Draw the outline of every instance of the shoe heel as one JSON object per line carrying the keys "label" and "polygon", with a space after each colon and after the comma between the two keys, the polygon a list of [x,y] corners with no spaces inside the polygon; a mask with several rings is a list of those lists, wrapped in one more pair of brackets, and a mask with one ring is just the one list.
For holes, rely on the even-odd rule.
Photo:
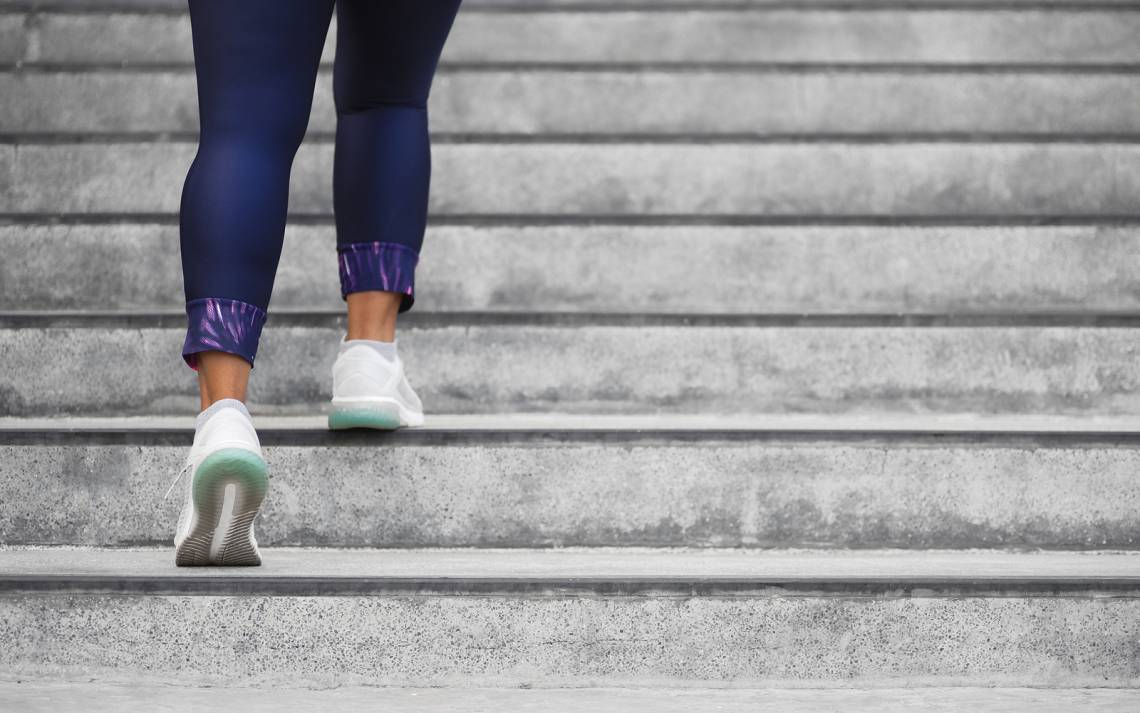
{"label": "shoe heel", "polygon": [[[259,512],[268,488],[267,466],[261,457],[247,449],[232,448],[221,450],[207,457],[193,475],[192,496],[198,520],[191,532],[178,548],[175,562],[179,566],[223,565],[228,566],[256,566],[261,564],[261,558],[251,537],[251,525]],[[226,491],[233,485],[233,497],[228,524],[222,522],[225,509]],[[214,546],[220,533],[220,547]]]}

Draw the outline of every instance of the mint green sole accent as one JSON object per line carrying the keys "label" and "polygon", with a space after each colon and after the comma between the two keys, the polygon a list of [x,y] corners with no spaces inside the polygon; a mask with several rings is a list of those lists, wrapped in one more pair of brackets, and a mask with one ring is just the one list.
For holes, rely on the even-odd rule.
{"label": "mint green sole accent", "polygon": [[[197,520],[190,533],[177,549],[175,563],[179,566],[221,565],[226,566],[256,566],[261,564],[260,556],[250,536],[251,526],[259,511],[268,489],[267,464],[257,454],[243,448],[227,448],[212,454],[201,463],[193,475],[192,494]],[[220,527],[226,490],[229,485],[234,485],[234,497],[231,522],[223,535],[221,551],[215,556],[210,556],[216,530]]]}
{"label": "mint green sole accent", "polygon": [[378,430],[394,430],[399,428],[403,425],[396,406],[382,406],[377,406],[336,410],[328,415],[328,427],[332,430],[343,430],[357,428],[362,428]]}

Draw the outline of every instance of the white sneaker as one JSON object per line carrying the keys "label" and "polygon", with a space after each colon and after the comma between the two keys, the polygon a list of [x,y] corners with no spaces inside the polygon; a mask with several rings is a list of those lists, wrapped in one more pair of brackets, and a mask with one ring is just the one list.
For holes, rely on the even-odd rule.
{"label": "white sneaker", "polygon": [[407,426],[421,426],[424,422],[422,403],[406,379],[402,361],[395,354],[391,360],[362,340],[358,343],[346,342],[342,339],[340,352],[332,368],[333,378],[332,408],[328,418],[328,428],[335,430],[363,428],[391,430]]}
{"label": "white sneaker", "polygon": [[257,435],[247,411],[239,401],[226,400],[211,407],[218,409],[198,428],[185,466],[171,488],[188,472],[192,473],[186,484],[186,501],[179,520],[175,538],[177,566],[228,565],[256,566],[262,564],[252,527],[268,488],[267,470]]}

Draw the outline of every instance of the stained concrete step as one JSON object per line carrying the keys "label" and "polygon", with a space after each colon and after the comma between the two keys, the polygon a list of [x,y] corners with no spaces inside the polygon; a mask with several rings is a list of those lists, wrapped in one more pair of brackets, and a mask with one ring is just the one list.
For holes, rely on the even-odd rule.
{"label": "stained concrete step", "polygon": [[[975,10],[979,9],[1002,10],[1045,7],[1102,9],[1107,8],[1135,8],[1137,0],[660,0],[650,3],[645,0],[463,0],[462,10],[466,12],[516,10],[542,11],[591,10],[635,10],[640,12],[669,11],[680,9],[730,10],[784,8],[826,8],[847,10],[864,9],[888,9],[933,7],[944,9]],[[186,0],[0,0],[0,10],[25,12],[114,13],[118,12],[172,14],[185,14]]]}
{"label": "stained concrete step", "polygon": [[586,710],[602,713],[688,713],[694,710],[744,713],[768,709],[785,713],[818,713],[823,710],[856,713],[959,713],[965,709],[979,713],[1133,713],[1140,704],[1140,693],[1131,689],[1072,689],[931,687],[882,689],[769,689],[679,688],[632,689],[628,688],[535,689],[344,687],[322,690],[290,688],[224,688],[42,681],[0,682],[0,708],[32,713],[88,712],[93,713],[152,713],[156,710],[170,711],[274,713],[286,709],[320,712],[379,707],[434,713],[453,713],[460,710],[475,713],[576,713]]}
{"label": "stained concrete step", "polygon": [[[1091,224],[1054,226],[1010,225],[767,225],[571,223],[457,223],[437,220],[430,226],[417,273],[417,311],[481,310],[752,314],[769,313],[908,313],[970,311],[1140,311],[1140,293],[1135,288],[1140,241],[1140,226]],[[0,310],[182,310],[183,300],[176,218],[163,221],[61,224],[25,221],[0,225]],[[314,224],[293,224],[287,231],[273,299],[274,309],[343,309],[335,267],[335,230],[327,220]]]}
{"label": "stained concrete step", "polygon": [[[643,0],[464,0],[462,8],[466,12],[515,10],[546,11],[580,10],[584,9],[653,11],[698,8],[712,10],[755,8],[831,8],[849,10],[859,9],[918,8],[930,6],[965,10],[986,9],[1015,9],[1024,7],[1101,8],[1127,8],[1136,6],[1136,0],[982,0],[839,0],[662,0],[650,4]],[[182,14],[186,12],[186,3],[181,0],[0,0],[0,8],[8,10],[85,12],[92,13],[123,12]]]}
{"label": "stained concrete step", "polygon": [[[511,215],[642,216],[646,215],[887,216],[1124,216],[1140,214],[1140,144],[1083,142],[777,142],[697,141],[585,142],[574,139],[563,141],[452,141],[435,145],[431,210],[443,214],[494,216]],[[184,177],[196,150],[195,142],[123,141],[86,143],[0,143],[0,213],[169,213],[178,210]],[[331,179],[334,146],[328,141],[302,147],[294,164],[289,208],[295,213],[328,215],[332,210]]]}
{"label": "stained concrete step", "polygon": [[[531,62],[552,63],[619,63],[706,62],[991,64],[1078,65],[1137,64],[1140,54],[1135,38],[1140,32],[1140,13],[1133,8],[1027,8],[1020,10],[905,8],[852,11],[846,9],[762,7],[717,9],[655,7],[647,3],[625,11],[608,8],[498,10],[484,13],[473,7],[460,12],[442,57],[445,63]],[[0,63],[89,64],[169,64],[192,62],[190,23],[184,14],[13,13],[0,17]],[[325,58],[331,61],[335,30],[327,43]]]}
{"label": "stained concrete step", "polygon": [[[500,417],[430,416],[427,428],[390,434],[328,432],[320,417],[266,417],[255,408],[255,419],[270,467],[271,493],[256,527],[261,544],[378,547],[684,546],[688,547],[973,548],[1015,547],[1140,549],[1140,482],[1140,418],[983,417],[629,417],[516,415]],[[192,417],[147,417],[120,419],[0,419],[0,545],[59,545],[120,546],[169,544],[182,500],[162,497],[182,465],[192,436]]]}
{"label": "stained concrete step", "polygon": [[[638,70],[461,69],[445,67],[436,78],[429,107],[434,132],[506,135],[577,134],[803,134],[862,135],[892,132],[912,135],[945,132],[969,133],[1118,135],[1140,133],[1140,118],[1132,108],[1140,103],[1140,85],[1132,74],[1035,71],[974,73],[959,70],[920,73],[892,71]],[[198,130],[196,85],[192,69],[174,71],[0,72],[0,133],[22,134],[155,132],[194,133]],[[335,131],[330,72],[321,72],[310,127],[311,134]]]}
{"label": "stained concrete step", "polygon": [[612,550],[479,551],[475,550],[267,550],[261,569],[180,570],[172,566],[170,550],[39,550],[0,551],[0,630],[7,645],[0,650],[0,665],[10,678],[25,675],[112,683],[196,685],[448,685],[519,686],[822,685],[864,687],[876,685],[1136,686],[1135,642],[1140,633],[1140,557],[1130,554],[868,553]]}
{"label": "stained concrete step", "polygon": [[[1131,317],[1001,315],[933,316],[856,315],[849,317],[552,314],[420,313],[411,312],[399,337],[411,379],[431,412],[475,413],[555,411],[585,413],[789,413],[939,412],[1140,414],[1140,365]],[[0,318],[0,348],[6,368],[0,372],[0,412],[9,415],[115,415],[190,412],[197,400],[195,375],[180,362],[186,316],[170,315],[5,315]],[[330,387],[330,366],[344,328],[342,319],[330,313],[275,314],[264,332],[250,394],[266,413],[309,413],[326,405]]]}

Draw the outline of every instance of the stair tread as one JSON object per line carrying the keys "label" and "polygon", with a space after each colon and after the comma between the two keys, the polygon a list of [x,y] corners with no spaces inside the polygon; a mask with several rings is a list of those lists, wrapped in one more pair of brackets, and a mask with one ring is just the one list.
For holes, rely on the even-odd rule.
{"label": "stair tread", "polygon": [[257,568],[175,568],[169,548],[107,548],[21,547],[0,549],[0,583],[22,579],[90,577],[173,582],[198,579],[305,581],[351,579],[389,580],[393,579],[486,581],[617,580],[664,581],[672,580],[745,579],[752,583],[864,583],[887,582],[968,583],[981,581],[1009,584],[1110,579],[1140,583],[1140,552],[1116,551],[1061,552],[1056,551],[834,550],[766,550],[659,548],[604,548],[478,549],[472,548],[390,549],[263,548],[264,565]]}
{"label": "stair tread", "polygon": [[786,713],[814,713],[821,710],[842,710],[851,713],[940,712],[1012,713],[1031,710],[1037,713],[1134,711],[1140,700],[1140,692],[1133,689],[1064,689],[961,687],[725,690],[713,688],[611,688],[529,689],[448,687],[421,688],[346,686],[323,690],[276,687],[272,688],[114,685],[100,682],[23,681],[0,682],[0,708],[30,713],[81,710],[90,713],[128,713],[166,710],[274,712],[284,709],[312,711],[391,708],[431,713],[460,710],[472,713],[499,711],[560,713],[564,711],[686,713],[695,709],[731,713],[739,711],[776,710]]}
{"label": "stair tread", "polygon": [[[738,431],[773,432],[830,432],[1019,434],[1056,433],[1098,433],[1127,434],[1140,433],[1140,415],[982,414],[967,413],[875,414],[741,414],[737,415],[671,414],[622,415],[618,414],[504,413],[500,414],[428,414],[426,426],[401,432],[551,431],[687,431],[712,433]],[[46,433],[91,432],[114,432],[193,431],[193,415],[147,415],[136,416],[24,418],[0,416],[0,433],[41,431]],[[254,412],[255,423],[259,431],[326,431],[325,415],[297,416],[259,415]]]}

